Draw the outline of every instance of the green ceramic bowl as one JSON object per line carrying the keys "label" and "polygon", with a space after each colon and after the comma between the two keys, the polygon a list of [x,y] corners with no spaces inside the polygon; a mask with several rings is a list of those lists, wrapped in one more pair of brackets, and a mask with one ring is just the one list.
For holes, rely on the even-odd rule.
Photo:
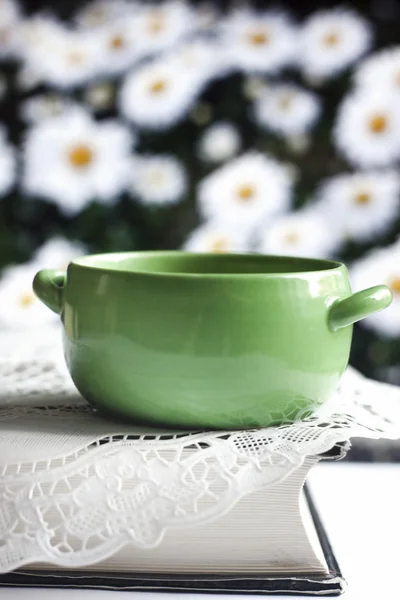
{"label": "green ceramic bowl", "polygon": [[391,292],[386,286],[378,286],[352,295],[345,265],[332,261],[266,256],[253,254],[235,255],[188,254],[180,252],[138,252],[87,256],[70,263],[67,273],[46,270],[38,272],[33,284],[36,294],[50,308],[60,314],[64,327],[64,348],[67,365],[77,387],[88,401],[104,412],[131,420],[193,429],[216,428],[224,429],[262,427],[306,417],[332,393],[348,362],[352,333],[352,323],[388,306],[391,301]]}

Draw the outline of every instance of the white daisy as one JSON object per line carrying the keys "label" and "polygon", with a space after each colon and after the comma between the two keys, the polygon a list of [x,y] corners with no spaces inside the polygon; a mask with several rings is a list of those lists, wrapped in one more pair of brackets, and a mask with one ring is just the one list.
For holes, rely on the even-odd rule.
{"label": "white daisy", "polygon": [[219,42],[213,39],[197,37],[180,45],[170,53],[169,59],[175,63],[176,67],[181,73],[183,77],[191,79],[195,87],[202,88],[213,79],[223,77],[229,73],[230,67],[226,60],[226,57]]}
{"label": "white daisy", "polygon": [[30,97],[22,102],[20,106],[20,114],[23,120],[31,124],[39,123],[45,119],[61,115],[65,113],[75,106],[71,100],[64,96],[57,94],[49,93]]}
{"label": "white daisy", "polygon": [[200,182],[198,190],[199,206],[201,214],[207,219],[217,219],[227,223],[247,227],[257,226],[269,216],[283,212],[288,208],[291,199],[292,183],[290,176],[282,165],[277,161],[257,152],[249,152],[233,160],[212,173]]}
{"label": "white daisy", "polygon": [[0,5],[0,58],[5,58],[9,56],[13,56],[16,52],[18,45],[17,33],[16,31],[18,27],[18,22],[20,18],[20,9],[18,4],[13,0],[1,0]]}
{"label": "white daisy", "polygon": [[266,229],[262,234],[260,240],[260,249],[263,253],[279,255],[299,256],[315,258],[325,258],[331,256],[338,247],[339,243],[339,239],[335,234],[327,222],[316,212],[310,209],[309,209],[281,216],[274,220]]}
{"label": "white daisy", "polygon": [[319,208],[333,226],[342,230],[347,236],[356,240],[367,240],[372,238],[377,234],[384,233],[397,216],[400,204],[400,175],[394,171],[374,171],[342,175],[329,179],[321,188],[319,194]]}
{"label": "white daisy", "polygon": [[351,162],[362,167],[371,167],[388,165],[400,157],[400,113],[398,103],[398,99],[395,94],[389,94],[386,90],[367,93],[361,90],[348,95],[339,108],[334,129],[334,137],[337,147],[345,156]]}
{"label": "white daisy", "polygon": [[221,28],[221,38],[232,65],[246,72],[259,72],[272,73],[292,63],[295,55],[297,33],[288,17],[284,13],[273,11],[266,11],[258,12],[246,8],[235,11],[223,21]]}
{"label": "white daisy", "polygon": [[35,262],[8,268],[3,272],[3,276],[0,280],[0,326],[6,328],[13,329],[40,328],[44,325],[48,325],[56,322],[57,316],[45,306],[35,295],[32,288],[33,279],[40,267]]}
{"label": "white daisy", "polygon": [[16,158],[14,148],[7,142],[6,135],[6,131],[4,127],[0,125],[0,198],[6,195],[14,184],[16,173]]}
{"label": "white daisy", "polygon": [[400,93],[400,47],[396,47],[382,50],[365,59],[358,67],[354,76],[354,81],[357,86],[365,90],[386,89],[389,93],[393,92]]}
{"label": "white daisy", "polygon": [[132,140],[129,131],[120,124],[113,121],[97,123],[86,113],[81,110],[73,110],[59,117],[47,120],[31,128],[27,134],[24,151],[24,163],[23,184],[27,193],[49,199],[55,202],[65,214],[72,215],[77,213],[90,201],[95,199],[105,202],[111,201],[126,188],[129,174],[129,156]]}
{"label": "white daisy", "polygon": [[319,11],[311,15],[302,26],[300,34],[300,46],[298,52],[298,58],[306,75],[312,78],[329,78],[343,70],[360,58],[370,47],[372,39],[371,30],[367,22],[362,17],[351,10],[339,8]]}
{"label": "white daisy", "polygon": [[238,130],[235,125],[229,122],[218,122],[206,129],[201,138],[199,144],[199,155],[201,159],[207,162],[214,163],[222,162],[231,158],[240,150],[241,142],[240,136]]}
{"label": "white daisy", "polygon": [[138,197],[144,204],[155,205],[169,204],[177,202],[183,198],[187,188],[187,179],[185,170],[181,162],[171,155],[150,155],[148,156],[138,156],[133,159],[132,172],[130,188],[134,195]]}
{"label": "white daisy", "polygon": [[67,34],[66,27],[57,19],[47,14],[39,14],[20,22],[17,29],[18,47],[18,51],[23,63],[22,67],[18,76],[18,84],[23,89],[28,89],[43,82],[43,70],[41,62],[48,60],[48,55],[52,53],[55,48],[59,48],[60,44],[60,40],[64,40]]}
{"label": "white daisy", "polygon": [[61,237],[54,237],[41,246],[35,254],[34,261],[40,268],[47,268],[65,270],[70,262],[76,258],[85,254],[85,247],[81,244],[75,243]]}
{"label": "white daisy", "polygon": [[130,0],[95,0],[86,4],[79,10],[75,16],[75,20],[80,27],[96,28],[104,26],[115,20],[131,16],[138,8],[138,4]]}
{"label": "white daisy", "polygon": [[49,27],[44,37],[28,44],[27,51],[25,56],[27,63],[37,77],[47,83],[62,89],[82,85],[96,76],[100,68],[98,43],[95,34],[83,32],[74,32],[53,24],[54,28]]}
{"label": "white daisy", "polygon": [[121,90],[120,97],[120,108],[125,117],[132,121],[140,127],[152,129],[167,129],[185,116],[195,100],[197,91],[190,78],[185,78],[173,61],[163,60],[158,60],[144,66],[127,76]]}
{"label": "white daisy", "polygon": [[393,295],[393,299],[392,303],[386,310],[376,313],[362,321],[362,325],[367,327],[386,337],[400,337],[400,242],[397,242],[391,246],[384,248],[374,249],[367,255],[353,264],[350,270],[350,279],[352,283],[352,287],[355,292],[379,284],[386,284],[391,288]]}
{"label": "white daisy", "polygon": [[266,87],[264,92],[256,99],[254,106],[254,112],[256,120],[260,125],[285,137],[301,135],[309,131],[319,117],[321,110],[320,101],[316,95],[288,82],[275,85],[270,85]]}
{"label": "white daisy", "polygon": [[38,13],[20,22],[18,28],[18,32],[21,45],[21,51],[26,51],[26,58],[31,52],[40,51],[45,43],[48,47],[56,40],[59,35],[62,36],[66,30],[64,25],[54,16],[47,13]]}
{"label": "white daisy", "polygon": [[[39,83],[42,70],[41,65],[42,56],[46,61],[46,54],[51,53],[53,48],[58,47],[60,39],[64,39],[66,32],[66,28],[59,20],[48,14],[40,14],[40,13],[20,22],[17,29],[18,51],[23,63],[22,72],[25,85],[20,85],[28,90],[29,86],[25,83],[31,79]],[[23,77],[19,76],[20,80]]]}
{"label": "white daisy", "polygon": [[184,243],[183,249],[188,252],[213,253],[240,253],[249,251],[249,242],[244,233],[236,229],[229,229],[223,224],[212,221],[201,225],[191,232]]}
{"label": "white daisy", "polygon": [[169,0],[153,5],[149,5],[143,4],[138,16],[137,26],[138,36],[138,41],[145,54],[150,55],[169,48],[185,37],[187,37],[193,32],[196,25],[195,15],[187,3],[180,0]]}
{"label": "white daisy", "polygon": [[133,16],[127,16],[109,23],[102,28],[97,30],[94,36],[96,39],[96,45],[99,56],[100,70],[102,74],[118,74],[124,71],[135,63],[143,56],[143,51],[140,47],[137,18]]}

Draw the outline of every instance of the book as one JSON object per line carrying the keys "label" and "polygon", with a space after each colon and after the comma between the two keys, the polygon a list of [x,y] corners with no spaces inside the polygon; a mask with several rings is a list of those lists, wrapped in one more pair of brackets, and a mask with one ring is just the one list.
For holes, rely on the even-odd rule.
{"label": "book", "polygon": [[[176,528],[167,531],[159,545],[151,549],[142,549],[129,544],[108,559],[86,568],[67,569],[43,563],[33,564],[0,577],[0,585],[160,591],[222,592],[226,593],[293,594],[337,595],[344,591],[345,583],[329,543],[328,537],[311,496],[304,483],[310,470],[321,457],[314,456],[307,458],[282,481],[242,497],[225,515],[205,525]],[[324,458],[340,458],[344,452],[339,446]]]}

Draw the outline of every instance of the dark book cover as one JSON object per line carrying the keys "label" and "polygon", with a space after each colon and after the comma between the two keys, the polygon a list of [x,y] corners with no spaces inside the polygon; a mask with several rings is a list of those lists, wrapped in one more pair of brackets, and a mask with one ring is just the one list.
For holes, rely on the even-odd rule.
{"label": "dark book cover", "polygon": [[304,574],[291,576],[287,575],[237,574],[236,575],[200,574],[192,575],[188,574],[118,573],[102,573],[88,570],[84,572],[75,572],[70,570],[54,571],[34,571],[27,568],[22,568],[0,577],[0,586],[37,587],[93,589],[131,591],[189,592],[204,593],[302,595],[330,596],[339,595],[345,590],[346,585],[331,547],[327,534],[311,496],[310,490],[306,487],[306,496],[329,570],[326,575]]}

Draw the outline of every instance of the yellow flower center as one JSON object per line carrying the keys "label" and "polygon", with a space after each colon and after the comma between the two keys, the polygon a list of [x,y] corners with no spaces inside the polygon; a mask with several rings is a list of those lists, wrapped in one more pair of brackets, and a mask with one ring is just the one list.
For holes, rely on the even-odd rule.
{"label": "yellow flower center", "polygon": [[289,245],[296,245],[299,241],[300,238],[299,237],[298,233],[294,231],[288,231],[284,236],[284,241]]}
{"label": "yellow flower center", "polygon": [[149,89],[150,93],[156,95],[164,93],[167,87],[167,81],[162,79],[159,79],[155,80],[150,84]]}
{"label": "yellow flower center", "polygon": [[388,284],[390,288],[394,294],[400,294],[400,277],[396,277],[392,279]]}
{"label": "yellow flower center", "polygon": [[22,292],[20,296],[18,302],[19,306],[22,308],[27,308],[31,306],[33,304],[34,300],[34,296],[32,293],[28,292]]}
{"label": "yellow flower center", "polygon": [[83,64],[85,59],[85,55],[82,52],[78,51],[72,51],[67,54],[66,59],[67,63],[72,66],[79,66]]}
{"label": "yellow flower center", "polygon": [[213,242],[210,247],[211,252],[214,253],[220,253],[227,252],[229,248],[228,245],[227,240],[223,238],[218,238],[213,241]]}
{"label": "yellow flower center", "polygon": [[322,41],[325,46],[331,47],[335,46],[339,43],[339,39],[340,39],[338,34],[334,32],[331,32],[326,34],[322,37]]}
{"label": "yellow flower center", "polygon": [[254,46],[262,46],[266,45],[270,42],[270,38],[269,34],[265,31],[256,31],[249,34],[248,39],[249,43]]}
{"label": "yellow flower center", "polygon": [[164,17],[160,14],[154,14],[149,18],[147,26],[147,29],[150,34],[154,34],[156,35],[160,33],[165,27],[165,21]]}
{"label": "yellow flower center", "polygon": [[387,128],[388,124],[388,120],[386,116],[383,114],[376,114],[371,117],[368,124],[369,124],[369,128],[372,133],[380,134],[384,132]]}
{"label": "yellow flower center", "polygon": [[290,109],[292,104],[293,104],[293,94],[289,93],[286,93],[281,95],[278,102],[279,107],[282,111],[286,111]]}
{"label": "yellow flower center", "polygon": [[154,170],[149,173],[148,179],[149,185],[151,185],[154,187],[159,187],[163,185],[165,181],[165,174],[163,171],[159,170]]}
{"label": "yellow flower center", "polygon": [[364,191],[357,193],[354,198],[354,202],[357,204],[364,205],[368,204],[371,200],[371,195],[367,192]]}
{"label": "yellow flower center", "polygon": [[117,34],[110,38],[109,45],[112,50],[118,50],[122,49],[125,45],[125,41],[124,37],[120,34]]}
{"label": "yellow flower center", "polygon": [[92,150],[88,145],[84,144],[80,144],[75,146],[69,151],[68,156],[69,160],[73,167],[75,167],[79,169],[87,167],[93,160],[94,154]]}
{"label": "yellow flower center", "polygon": [[255,187],[252,185],[247,184],[240,186],[237,191],[237,194],[240,201],[247,202],[251,200],[252,200],[255,195],[256,191]]}

